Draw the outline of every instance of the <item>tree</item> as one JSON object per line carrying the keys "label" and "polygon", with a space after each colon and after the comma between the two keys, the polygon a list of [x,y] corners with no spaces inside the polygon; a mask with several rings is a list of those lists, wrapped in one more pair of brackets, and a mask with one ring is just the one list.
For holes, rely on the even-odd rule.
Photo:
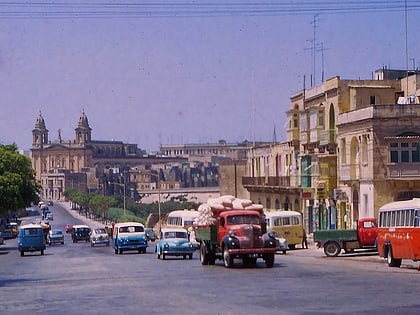
{"label": "tree", "polygon": [[41,185],[37,182],[35,172],[32,167],[31,160],[18,152],[16,144],[6,145],[0,145],[0,215],[3,216],[9,212],[14,213],[21,209],[25,208],[31,205],[32,202],[38,202],[41,190]]}

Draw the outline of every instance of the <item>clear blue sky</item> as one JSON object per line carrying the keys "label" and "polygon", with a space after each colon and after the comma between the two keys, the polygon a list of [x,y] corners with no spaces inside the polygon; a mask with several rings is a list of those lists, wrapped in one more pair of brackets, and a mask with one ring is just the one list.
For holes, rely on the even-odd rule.
{"label": "clear blue sky", "polygon": [[[259,5],[257,1],[123,1],[69,1],[34,2],[24,5],[0,2],[0,88],[1,94],[0,143],[17,143],[20,149],[29,149],[32,141],[31,133],[40,110],[50,132],[50,140],[56,140],[59,128],[63,139],[73,139],[79,116],[84,109],[89,120],[94,140],[120,140],[150,151],[157,151],[160,144],[212,143],[222,139],[232,142],[247,140],[272,141],[275,127],[278,141],[285,141],[285,125],[290,96],[303,88],[304,75],[309,88],[311,74],[315,73],[315,82],[320,84],[323,63],[324,79],[338,75],[344,79],[371,79],[373,71],[383,67],[406,69],[407,59],[410,68],[420,67],[420,1],[380,1],[376,0],[332,1],[269,1]],[[315,19],[315,72],[312,52]],[[406,58],[406,33],[408,37],[408,58]],[[407,34],[405,19],[405,2],[407,6]]]}

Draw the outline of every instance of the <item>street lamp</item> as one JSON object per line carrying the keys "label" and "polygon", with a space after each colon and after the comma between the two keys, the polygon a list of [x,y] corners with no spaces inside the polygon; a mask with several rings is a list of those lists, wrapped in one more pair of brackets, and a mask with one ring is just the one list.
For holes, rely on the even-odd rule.
{"label": "street lamp", "polygon": [[123,220],[126,221],[126,188],[125,184],[123,184],[115,182],[107,182],[110,184],[116,185],[121,187],[122,185],[123,189]]}

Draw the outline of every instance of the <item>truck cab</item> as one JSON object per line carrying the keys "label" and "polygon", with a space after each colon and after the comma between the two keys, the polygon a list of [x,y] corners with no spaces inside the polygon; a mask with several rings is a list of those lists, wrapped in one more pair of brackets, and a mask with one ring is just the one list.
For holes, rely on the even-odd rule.
{"label": "truck cab", "polygon": [[373,246],[376,244],[377,238],[377,224],[375,219],[371,218],[362,218],[364,219],[359,219],[358,224],[358,232],[359,242],[364,246]]}

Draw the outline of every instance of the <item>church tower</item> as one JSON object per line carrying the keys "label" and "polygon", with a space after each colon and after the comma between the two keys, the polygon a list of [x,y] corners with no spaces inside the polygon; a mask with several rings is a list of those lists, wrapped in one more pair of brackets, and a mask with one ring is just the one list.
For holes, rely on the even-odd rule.
{"label": "church tower", "polygon": [[41,111],[38,116],[35,123],[35,127],[32,131],[33,140],[32,145],[35,148],[41,148],[45,145],[47,145],[49,141],[48,139],[48,135],[49,131],[46,128],[45,122],[43,117],[42,116]]}
{"label": "church tower", "polygon": [[91,141],[91,129],[88,122],[88,118],[83,110],[82,113],[79,119],[77,128],[75,130],[76,137],[75,142],[78,144],[83,145]]}

